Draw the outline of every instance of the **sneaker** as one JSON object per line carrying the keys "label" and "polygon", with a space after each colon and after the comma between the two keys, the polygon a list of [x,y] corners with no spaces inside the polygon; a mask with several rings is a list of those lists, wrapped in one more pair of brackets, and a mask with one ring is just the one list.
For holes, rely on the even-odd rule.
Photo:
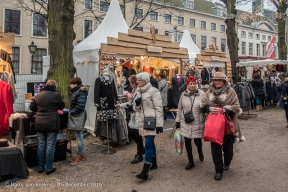
{"label": "sneaker", "polygon": [[70,164],[73,165],[75,165],[83,162],[84,160],[84,154],[80,155],[78,155],[75,159],[74,158]]}

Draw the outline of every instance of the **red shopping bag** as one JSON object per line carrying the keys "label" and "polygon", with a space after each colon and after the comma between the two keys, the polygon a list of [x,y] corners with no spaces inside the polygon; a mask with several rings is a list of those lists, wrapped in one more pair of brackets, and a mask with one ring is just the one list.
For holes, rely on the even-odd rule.
{"label": "red shopping bag", "polygon": [[225,131],[225,135],[232,135],[238,132],[237,131],[237,130],[234,124],[234,123],[230,117],[227,113],[225,113],[226,123]]}
{"label": "red shopping bag", "polygon": [[223,109],[219,109],[218,114],[209,114],[208,117],[206,121],[204,132],[204,141],[210,141],[218,144],[222,146],[223,145],[223,141],[226,124],[226,120],[223,111]]}

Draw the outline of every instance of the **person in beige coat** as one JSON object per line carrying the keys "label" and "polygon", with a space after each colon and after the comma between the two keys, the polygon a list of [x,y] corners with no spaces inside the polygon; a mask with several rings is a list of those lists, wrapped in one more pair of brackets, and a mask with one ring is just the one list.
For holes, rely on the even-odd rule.
{"label": "person in beige coat", "polygon": [[[149,73],[143,72],[136,75],[137,81],[137,98],[138,99],[134,100],[136,105],[135,108],[136,111],[139,112],[139,135],[144,136],[145,138],[145,160],[143,168],[141,173],[135,176],[136,178],[143,179],[147,180],[149,175],[149,169],[158,169],[156,158],[156,149],[154,141],[156,134],[163,132],[163,109],[161,96],[159,90],[153,87],[150,82],[150,78]],[[152,130],[148,130],[144,129],[144,117],[156,117],[156,129]]]}
{"label": "person in beige coat", "polygon": [[[233,88],[230,87],[229,83],[225,74],[221,72],[216,72],[213,78],[213,82],[210,87],[206,93],[206,95],[201,102],[200,105],[201,108],[204,108],[205,112],[209,114],[218,114],[219,108],[223,108],[233,121],[236,128],[238,132],[238,137],[240,141],[244,141],[245,139],[241,134],[240,128],[238,120],[238,116],[242,113],[237,95]],[[233,154],[233,145],[235,142],[235,135],[224,135],[223,144],[222,146],[216,143],[211,142],[211,151],[216,173],[214,177],[215,180],[221,180],[223,171],[227,171],[232,160]],[[224,163],[223,165],[222,153],[222,149],[224,153]]]}
{"label": "person in beige coat", "polygon": [[[204,115],[203,111],[200,107],[200,102],[205,96],[205,92],[197,88],[197,79],[193,76],[191,76],[186,79],[187,89],[183,92],[181,96],[178,104],[178,108],[176,120],[176,128],[181,130],[181,134],[185,139],[185,147],[187,152],[189,163],[184,169],[189,170],[195,166],[193,158],[191,140],[194,139],[194,143],[196,144],[199,156],[199,160],[202,161],[204,160],[204,157],[202,149],[202,141],[204,129]],[[194,121],[187,123],[185,121],[184,114],[192,110]]]}

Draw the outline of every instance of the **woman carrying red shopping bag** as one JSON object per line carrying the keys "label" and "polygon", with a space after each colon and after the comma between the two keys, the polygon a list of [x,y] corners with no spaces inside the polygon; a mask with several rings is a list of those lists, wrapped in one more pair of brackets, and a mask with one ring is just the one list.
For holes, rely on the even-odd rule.
{"label": "woman carrying red shopping bag", "polygon": [[[220,132],[224,133],[222,134],[223,142],[219,141],[219,137],[217,141],[211,141],[211,146],[212,156],[215,167],[216,173],[214,179],[217,180],[221,180],[223,171],[227,171],[231,162],[233,155],[233,145],[235,141],[234,135],[225,135],[225,118],[223,115],[223,111],[225,111],[233,121],[238,133],[238,137],[242,138],[239,125],[237,116],[242,112],[236,93],[233,88],[230,87],[229,83],[225,74],[221,72],[216,72],[214,75],[212,84],[207,92],[205,97],[200,104],[200,107],[203,108],[209,114],[207,120],[205,127],[204,134],[204,140],[205,138],[205,132],[213,133],[213,129],[211,132],[211,128],[215,127],[214,132],[217,132],[217,137],[221,136]],[[224,153],[224,165],[222,158],[222,148]],[[214,118],[213,122],[210,121]]]}

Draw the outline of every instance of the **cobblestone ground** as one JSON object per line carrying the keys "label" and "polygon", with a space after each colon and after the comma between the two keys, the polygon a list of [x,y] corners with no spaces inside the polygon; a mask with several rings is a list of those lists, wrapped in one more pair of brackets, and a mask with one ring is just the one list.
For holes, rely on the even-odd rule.
{"label": "cobblestone ground", "polygon": [[[143,164],[141,163],[135,165],[129,164],[136,152],[136,147],[135,142],[125,146],[119,146],[113,147],[117,152],[111,155],[104,155],[101,152],[105,147],[91,144],[97,139],[89,135],[85,140],[85,162],[81,164],[74,166],[69,165],[70,156],[68,155],[67,161],[57,162],[53,165],[57,168],[56,172],[48,176],[43,173],[39,174],[36,168],[30,168],[30,175],[28,179],[19,181],[13,185],[3,187],[5,182],[0,182],[0,191],[10,192],[19,191],[29,192],[38,191],[86,191],[90,192],[95,191],[143,192],[162,191],[194,191],[201,192],[228,191],[241,192],[245,191],[254,192],[283,192],[288,190],[288,154],[287,150],[288,146],[287,138],[288,132],[285,121],[284,111],[276,107],[272,107],[258,113],[257,117],[250,118],[249,120],[240,120],[243,135],[246,137],[246,141],[234,144],[234,157],[231,165],[229,171],[224,172],[221,182],[213,179],[215,173],[210,150],[210,143],[204,142],[203,149],[205,158],[203,163],[199,161],[195,145],[193,144],[193,152],[196,167],[188,171],[184,169],[188,161],[185,151],[182,155],[177,155],[175,151],[173,138],[169,138],[171,130],[166,131],[162,134],[156,137],[156,143],[158,158],[158,169],[151,171],[148,181],[141,181],[135,178],[136,174],[140,173]],[[170,120],[165,123],[165,129],[173,127],[174,122]],[[74,156],[76,153],[76,142],[73,142],[73,148]]]}

